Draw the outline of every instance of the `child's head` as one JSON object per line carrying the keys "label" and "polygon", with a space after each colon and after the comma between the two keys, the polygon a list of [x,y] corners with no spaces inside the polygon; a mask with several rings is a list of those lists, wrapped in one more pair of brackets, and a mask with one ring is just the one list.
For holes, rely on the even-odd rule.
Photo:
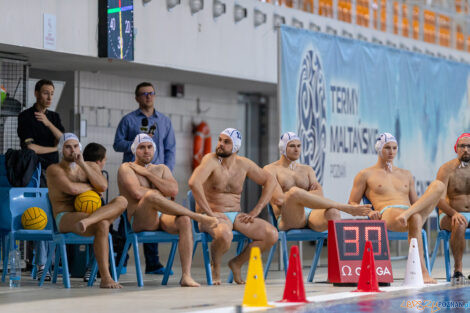
{"label": "child's head", "polygon": [[83,152],[83,156],[85,161],[96,162],[103,171],[107,158],[106,160],[106,148],[100,144],[96,143],[89,143],[85,148]]}

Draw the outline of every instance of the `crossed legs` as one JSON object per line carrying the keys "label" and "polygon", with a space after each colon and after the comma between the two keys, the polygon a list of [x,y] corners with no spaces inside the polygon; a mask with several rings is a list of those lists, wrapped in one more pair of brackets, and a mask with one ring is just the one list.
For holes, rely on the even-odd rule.
{"label": "crossed legs", "polygon": [[[279,224],[279,230],[286,230],[294,228],[304,228],[306,224],[310,228],[316,231],[323,231],[327,229],[328,220],[335,220],[341,218],[339,211],[342,211],[354,215],[366,215],[370,210],[370,205],[352,205],[339,203],[297,187],[293,187],[284,195],[286,196],[284,205],[281,208],[281,220]],[[304,207],[311,208],[313,209],[307,221],[305,216]]]}
{"label": "crossed legs", "polygon": [[[182,271],[182,277],[180,282],[181,286],[196,287],[201,286],[192,279],[190,271],[191,267],[193,242],[190,218],[202,223],[210,229],[214,227],[217,223],[217,219],[215,218],[193,212],[173,201],[167,199],[154,191],[149,191],[140,201],[137,207],[133,212],[134,221],[132,226],[134,231],[151,231],[161,229],[169,233],[175,234],[179,234],[179,242],[178,249],[180,256]],[[159,218],[158,211],[163,213]]]}
{"label": "crossed legs", "polygon": [[93,247],[98,266],[101,276],[100,288],[122,288],[121,285],[113,280],[109,272],[109,249],[108,240],[109,226],[125,209],[127,205],[127,200],[123,197],[117,197],[108,204],[91,214],[76,212],[71,212],[63,216],[60,223],[60,231],[65,233],[72,232],[84,236],[95,236]]}

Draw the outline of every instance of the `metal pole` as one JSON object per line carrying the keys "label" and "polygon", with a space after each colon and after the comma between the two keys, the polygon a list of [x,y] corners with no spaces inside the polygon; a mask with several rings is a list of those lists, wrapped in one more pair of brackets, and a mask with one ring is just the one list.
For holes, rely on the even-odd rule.
{"label": "metal pole", "polygon": [[351,1],[352,7],[351,11],[352,9],[351,16],[352,18],[351,23],[354,25],[356,25],[357,21],[356,14],[357,13],[356,8],[356,0],[353,0]]}

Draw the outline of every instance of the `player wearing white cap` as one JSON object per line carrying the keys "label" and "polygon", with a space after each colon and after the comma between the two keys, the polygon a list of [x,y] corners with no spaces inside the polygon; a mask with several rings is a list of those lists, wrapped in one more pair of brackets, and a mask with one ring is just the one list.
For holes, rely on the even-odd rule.
{"label": "player wearing white cap", "polygon": [[301,148],[301,142],[299,137],[293,132],[286,132],[281,137],[279,143],[280,159],[264,167],[277,181],[276,187],[271,202],[275,215],[278,221],[278,226],[280,230],[288,230],[294,228],[301,228],[308,227],[316,231],[323,231],[327,230],[328,224],[328,220],[334,220],[341,219],[339,211],[343,211],[352,215],[367,215],[370,211],[370,205],[358,205],[342,204],[326,198],[323,195],[322,187],[317,180],[315,173],[311,166],[303,164],[297,162],[300,156]]}
{"label": "player wearing white cap", "polygon": [[102,175],[100,167],[94,162],[88,162],[84,161],[79,140],[77,136],[71,133],[65,133],[60,137],[58,148],[60,162],[49,166],[47,170],[47,184],[56,224],[59,231],[64,233],[71,232],[84,236],[94,236],[94,251],[101,276],[100,288],[123,288],[120,284],[114,281],[109,272],[109,253],[108,240],[109,226],[125,209],[127,205],[126,199],[121,196],[114,199],[91,214],[74,211],[74,198],[81,193],[91,190],[102,193],[108,188],[106,178]]}
{"label": "player wearing white cap", "polygon": [[434,209],[445,190],[445,185],[440,181],[436,180],[431,183],[423,195],[418,199],[412,174],[407,170],[396,167],[393,162],[398,150],[397,140],[391,133],[383,133],[378,138],[375,146],[378,156],[378,161],[374,166],[361,170],[355,177],[349,200],[350,204],[359,204],[364,194],[376,209],[369,214],[370,219],[381,219],[385,221],[388,230],[400,232],[408,232],[408,239],[416,238],[418,242],[423,278],[425,283],[437,283],[430,276],[426,268],[423,251],[423,246],[421,233],[423,225],[428,216]]}
{"label": "player wearing white cap", "polygon": [[[234,276],[235,283],[244,284],[241,274],[241,266],[248,261],[251,247],[257,246],[263,251],[269,249],[277,240],[278,233],[271,224],[257,217],[268,202],[275,187],[275,180],[268,172],[262,169],[249,159],[239,156],[238,152],[241,145],[241,133],[237,130],[229,127],[220,133],[215,153],[208,154],[203,158],[202,162],[194,171],[189,181],[189,185],[192,190],[196,203],[196,211],[218,218],[219,222],[216,228],[209,229],[203,225],[200,226],[201,230],[209,233],[214,239],[211,245],[211,253],[213,281],[216,285],[220,284],[220,267],[222,255],[230,248],[233,235],[231,230],[237,230],[253,240],[240,254],[228,262]],[[240,199],[246,177],[263,187],[262,193],[257,205],[247,213],[242,213]]]}
{"label": "player wearing white cap", "polygon": [[166,197],[175,197],[178,192],[178,185],[167,165],[161,164],[155,165],[151,163],[154,156],[156,145],[148,134],[137,134],[131,148],[132,152],[135,156],[135,161],[122,164],[118,171],[118,184],[120,193],[128,200],[127,215],[133,230],[137,232],[144,231],[163,230],[170,233],[179,235],[179,251],[182,269],[181,286],[190,287],[196,287],[201,286],[190,276],[193,242],[190,217],[210,229],[217,225],[217,219],[215,218],[193,212]]}

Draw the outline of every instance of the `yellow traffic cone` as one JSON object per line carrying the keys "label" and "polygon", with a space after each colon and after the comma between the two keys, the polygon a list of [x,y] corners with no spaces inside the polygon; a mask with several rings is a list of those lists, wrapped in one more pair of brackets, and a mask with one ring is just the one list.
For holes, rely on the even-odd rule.
{"label": "yellow traffic cone", "polygon": [[247,275],[245,291],[243,301],[243,306],[250,307],[273,307],[270,305],[268,305],[262,265],[261,255],[259,247],[252,247],[248,267],[248,271]]}

